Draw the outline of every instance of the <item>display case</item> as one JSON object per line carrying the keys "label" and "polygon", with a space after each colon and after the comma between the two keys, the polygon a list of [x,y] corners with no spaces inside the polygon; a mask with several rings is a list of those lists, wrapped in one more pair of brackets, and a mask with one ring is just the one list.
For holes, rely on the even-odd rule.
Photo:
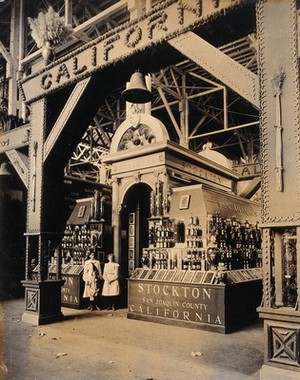
{"label": "display case", "polygon": [[187,270],[246,269],[262,266],[261,243],[261,234],[258,224],[260,217],[260,205],[229,193],[200,185],[172,189],[173,190],[169,215],[149,217],[149,246],[143,250],[143,265],[158,269],[182,269]]}
{"label": "display case", "polygon": [[[90,197],[76,200],[75,206],[67,222],[61,244],[62,270],[61,276],[65,283],[62,288],[61,299],[62,306],[81,309],[86,306],[86,300],[82,298],[84,285],[82,277],[85,260],[89,258],[89,253],[93,251],[97,260],[104,266],[104,253],[111,249],[110,200],[106,199],[100,191],[96,190],[93,197]],[[49,277],[54,276],[55,271],[52,270],[56,265],[57,259],[55,255],[50,258],[48,273],[49,271]]]}
{"label": "display case", "polygon": [[[84,269],[83,265],[62,264],[61,273],[61,279],[65,282],[61,289],[61,305],[65,307],[80,309],[87,307],[87,301],[82,297],[84,289],[84,282],[82,278],[83,271]],[[56,278],[56,270],[57,272],[56,264],[49,264],[48,276],[50,280]]]}
{"label": "display case", "polygon": [[[144,248],[141,268],[137,268],[129,280],[129,308],[128,317],[182,325],[226,333],[252,322],[257,317],[256,308],[260,305],[262,294],[262,275],[261,234],[258,225],[260,218],[260,205],[227,192],[203,185],[174,188],[168,196],[169,206],[164,200],[163,207],[150,207],[154,211],[149,220],[149,236],[148,247]],[[155,191],[152,195],[152,205],[158,205]]]}
{"label": "display case", "polygon": [[99,191],[95,191],[94,197],[91,197],[77,200],[73,211],[68,220],[61,243],[62,253],[62,262],[77,265],[83,265],[88,251],[93,250],[97,256],[97,252],[103,248],[103,238],[105,222],[104,215],[104,198]]}
{"label": "display case", "polygon": [[209,271],[166,269],[149,269],[137,268],[129,280],[129,294],[128,317],[129,318],[193,328],[201,329],[223,333],[228,333],[234,331],[250,324],[257,320],[256,308],[260,305],[262,290],[262,269],[258,268],[224,271]]}

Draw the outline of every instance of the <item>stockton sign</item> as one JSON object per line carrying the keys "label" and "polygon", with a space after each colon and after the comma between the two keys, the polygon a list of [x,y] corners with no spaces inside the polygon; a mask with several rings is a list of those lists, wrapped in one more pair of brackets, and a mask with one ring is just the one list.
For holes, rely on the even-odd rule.
{"label": "stockton sign", "polygon": [[80,280],[81,282],[80,276],[70,275],[63,275],[61,280],[64,280],[64,284],[61,289],[61,302],[63,306],[79,307],[80,305],[81,300],[80,287]]}
{"label": "stockton sign", "polygon": [[95,71],[122,60],[136,52],[176,36],[206,21],[217,14],[238,6],[246,0],[221,0],[217,2],[204,0],[167,0],[154,7],[152,11],[142,16],[138,19],[124,24],[114,29],[49,65],[42,70],[28,76],[20,82],[20,88],[24,101],[31,102],[72,83],[91,75]]}
{"label": "stockton sign", "polygon": [[223,329],[225,325],[224,300],[224,288],[215,286],[181,284],[161,283],[141,282],[137,280],[129,280],[129,295],[128,316],[132,318],[141,316],[144,319],[155,320],[156,317],[197,324],[206,324]]}

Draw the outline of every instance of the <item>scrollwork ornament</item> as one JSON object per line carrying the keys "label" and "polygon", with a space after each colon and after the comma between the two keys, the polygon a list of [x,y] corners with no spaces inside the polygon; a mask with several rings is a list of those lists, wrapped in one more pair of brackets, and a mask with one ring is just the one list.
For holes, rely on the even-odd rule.
{"label": "scrollwork ornament", "polygon": [[134,115],[138,115],[139,114],[144,113],[145,107],[145,105],[143,104],[131,103],[130,106],[131,113]]}
{"label": "scrollwork ornament", "polygon": [[140,183],[141,181],[141,173],[139,172],[137,172],[134,177],[135,183]]}
{"label": "scrollwork ornament", "polygon": [[119,177],[116,177],[112,178],[110,182],[112,186],[113,185],[119,186],[121,182],[121,179]]}

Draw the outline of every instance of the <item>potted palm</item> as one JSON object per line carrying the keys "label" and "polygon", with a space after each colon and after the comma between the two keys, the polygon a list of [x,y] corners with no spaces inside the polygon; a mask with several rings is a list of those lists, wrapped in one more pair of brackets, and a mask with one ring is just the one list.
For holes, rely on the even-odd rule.
{"label": "potted palm", "polygon": [[65,19],[62,17],[50,6],[47,13],[40,12],[37,18],[34,19],[29,17],[28,20],[31,29],[31,33],[32,37],[36,43],[38,48],[42,48],[42,55],[46,65],[53,60],[54,56],[54,47],[62,44],[67,40],[71,33],[71,27],[65,24]]}

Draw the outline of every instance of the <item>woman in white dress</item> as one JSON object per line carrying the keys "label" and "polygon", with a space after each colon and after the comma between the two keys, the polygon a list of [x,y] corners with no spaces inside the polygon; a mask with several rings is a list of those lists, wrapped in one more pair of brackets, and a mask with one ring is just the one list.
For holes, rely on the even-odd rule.
{"label": "woman in white dress", "polygon": [[94,309],[101,310],[96,303],[96,299],[100,290],[99,282],[102,278],[100,263],[94,256],[94,252],[91,252],[89,257],[91,258],[85,262],[84,268],[83,279],[85,283],[85,287],[83,297],[90,299],[90,306],[87,308],[90,310],[96,310]]}
{"label": "woman in white dress", "polygon": [[109,305],[107,309],[115,310],[115,305],[114,301],[115,297],[119,295],[120,291],[119,282],[118,277],[119,279],[119,264],[114,262],[113,259],[113,255],[112,253],[107,256],[108,262],[105,264],[104,269],[103,275],[104,283],[102,293],[102,295],[106,297],[110,297],[109,300]]}

